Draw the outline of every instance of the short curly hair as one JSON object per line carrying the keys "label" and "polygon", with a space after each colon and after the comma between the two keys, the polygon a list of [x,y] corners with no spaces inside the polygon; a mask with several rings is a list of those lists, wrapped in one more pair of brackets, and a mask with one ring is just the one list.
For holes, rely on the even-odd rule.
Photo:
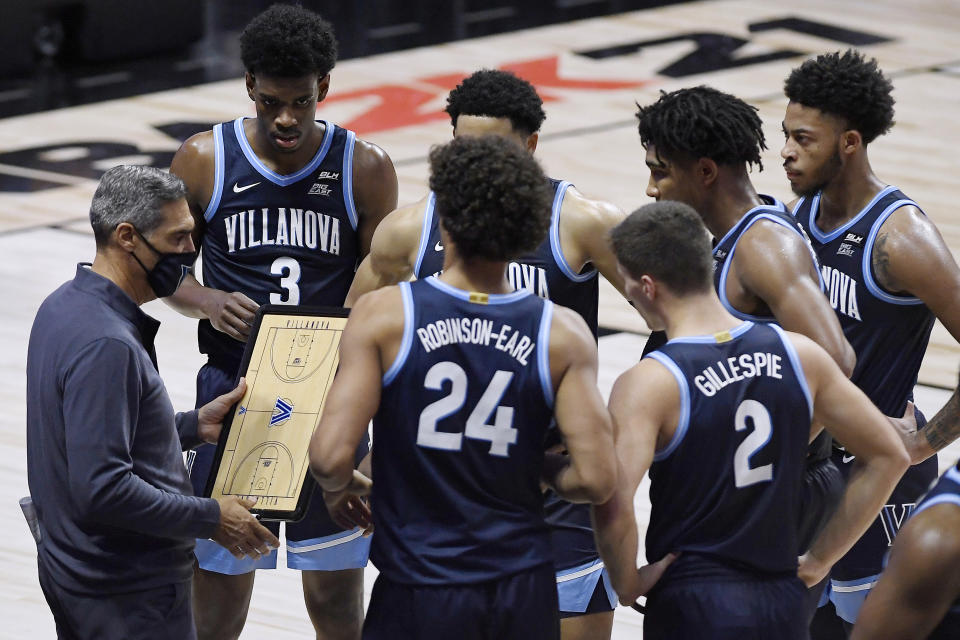
{"label": "short curly hair", "polygon": [[667,93],[662,91],[659,100],[648,106],[637,105],[638,129],[643,147],[655,146],[658,153],[665,157],[675,158],[680,154],[688,159],[707,157],[722,165],[738,165],[744,163],[762,168],[761,153],[766,147],[761,121],[756,108],[734,96],[706,86],[696,86]]}
{"label": "short curly hair", "polygon": [[713,289],[713,262],[710,239],[700,217],[694,209],[685,204],[675,201],[664,200],[648,204],[636,210],[610,231],[611,244],[617,260],[633,278],[637,279],[646,274],[663,283],[675,294],[702,293]]}
{"label": "short curly hair", "polygon": [[867,60],[859,51],[849,49],[843,53],[837,52],[821,55],[806,61],[790,73],[784,84],[784,93],[790,101],[843,118],[849,127],[860,132],[865,145],[890,130],[894,123],[894,100],[892,96],[892,85],[879,68],[876,59]]}
{"label": "short curly hair", "polygon": [[261,74],[269,77],[295,78],[315,73],[322,78],[333,69],[337,56],[337,42],[331,25],[317,14],[299,6],[275,4],[253,18],[240,35],[241,59],[246,70],[253,75]]}
{"label": "short curly hair", "polygon": [[508,71],[489,69],[483,69],[475,72],[463,80],[449,93],[445,111],[450,115],[452,124],[456,128],[458,116],[462,115],[483,116],[509,119],[514,130],[529,136],[539,130],[546,116],[542,106],[542,100],[531,83]]}
{"label": "short curly hair", "polygon": [[553,194],[548,181],[538,163],[525,149],[511,140],[500,136],[457,137],[447,144],[432,148],[429,159],[431,172],[429,185],[436,198],[435,209],[443,226],[456,246],[457,254],[468,259],[476,258],[494,261],[507,261],[533,250],[542,242],[549,227]]}

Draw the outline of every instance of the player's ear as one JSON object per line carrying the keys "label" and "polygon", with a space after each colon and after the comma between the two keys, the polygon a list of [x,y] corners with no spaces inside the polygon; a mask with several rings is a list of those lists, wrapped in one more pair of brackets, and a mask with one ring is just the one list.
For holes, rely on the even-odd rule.
{"label": "player's ear", "polygon": [[719,171],[718,166],[714,160],[704,157],[697,159],[696,168],[696,174],[701,183],[705,186],[710,186],[717,180]]}
{"label": "player's ear", "polygon": [[531,154],[535,152],[537,146],[539,134],[536,131],[527,137],[525,145],[527,149]]}
{"label": "player's ear", "polygon": [[331,77],[329,73],[323,77],[318,80],[318,93],[317,102],[324,100],[329,90],[330,82]]}
{"label": "player's ear", "polygon": [[248,70],[245,74],[245,82],[248,96],[251,100],[255,102],[255,94],[254,90],[255,86],[255,79],[252,73],[251,74]]}
{"label": "player's ear", "polygon": [[850,154],[855,152],[863,146],[863,141],[862,136],[859,131],[851,129],[853,130],[847,130],[842,133],[840,139],[840,149],[841,153]]}

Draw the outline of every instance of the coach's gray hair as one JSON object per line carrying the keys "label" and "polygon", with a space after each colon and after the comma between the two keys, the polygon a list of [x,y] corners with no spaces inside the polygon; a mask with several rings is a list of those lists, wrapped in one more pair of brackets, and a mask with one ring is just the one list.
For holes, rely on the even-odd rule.
{"label": "coach's gray hair", "polygon": [[147,166],[119,165],[108,170],[102,177],[93,198],[90,210],[90,220],[98,248],[106,246],[111,233],[120,223],[129,222],[142,234],[148,234],[162,223],[161,206],[185,197],[187,192],[185,184],[180,178],[165,171]]}

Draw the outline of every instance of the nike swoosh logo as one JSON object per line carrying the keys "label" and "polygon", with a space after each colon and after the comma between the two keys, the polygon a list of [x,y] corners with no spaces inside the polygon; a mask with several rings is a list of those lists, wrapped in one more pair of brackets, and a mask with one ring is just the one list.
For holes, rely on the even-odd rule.
{"label": "nike swoosh logo", "polygon": [[439,252],[444,250],[443,245],[442,247],[441,241],[438,241],[435,246],[435,251]]}
{"label": "nike swoosh logo", "polygon": [[256,186],[260,184],[260,182],[256,182],[258,183],[254,183],[240,187],[238,183],[233,184],[233,193],[240,193],[246,190]]}
{"label": "nike swoosh logo", "polygon": [[846,464],[855,459],[855,456],[851,455],[844,454],[842,458],[842,463]]}

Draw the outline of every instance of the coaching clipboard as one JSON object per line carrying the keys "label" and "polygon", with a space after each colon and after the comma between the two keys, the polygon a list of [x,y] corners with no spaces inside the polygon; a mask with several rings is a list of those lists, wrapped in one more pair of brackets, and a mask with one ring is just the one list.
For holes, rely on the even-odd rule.
{"label": "coaching clipboard", "polygon": [[246,377],[247,391],[225,420],[205,492],[206,496],[216,498],[231,496],[256,498],[258,504],[251,510],[263,519],[297,521],[305,515],[315,483],[309,473],[308,448],[312,433],[319,419],[339,361],[339,343],[348,315],[347,309],[330,307],[296,307],[284,305],[265,305],[258,310],[244,352],[239,375]]}

